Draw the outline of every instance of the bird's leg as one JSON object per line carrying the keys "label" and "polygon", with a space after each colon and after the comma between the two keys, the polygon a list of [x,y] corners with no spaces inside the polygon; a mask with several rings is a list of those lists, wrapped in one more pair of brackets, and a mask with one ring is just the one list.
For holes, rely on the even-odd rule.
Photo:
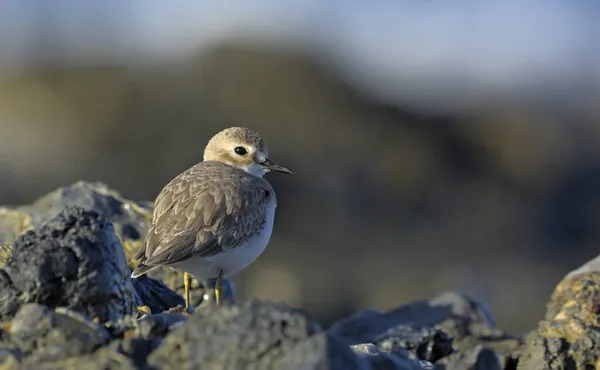
{"label": "bird's leg", "polygon": [[190,307],[190,293],[191,277],[189,273],[185,272],[184,273],[184,284],[185,306],[188,311]]}
{"label": "bird's leg", "polygon": [[214,286],[215,292],[215,296],[217,305],[219,305],[221,304],[222,286],[222,280],[223,270],[220,270],[219,274],[215,283],[215,288]]}

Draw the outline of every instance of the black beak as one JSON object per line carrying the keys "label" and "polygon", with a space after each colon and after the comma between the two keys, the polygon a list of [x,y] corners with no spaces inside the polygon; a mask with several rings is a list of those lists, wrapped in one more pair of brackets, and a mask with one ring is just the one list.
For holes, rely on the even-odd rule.
{"label": "black beak", "polygon": [[276,171],[282,173],[288,174],[292,174],[293,173],[291,169],[275,162],[268,158],[262,164],[264,168],[270,171]]}

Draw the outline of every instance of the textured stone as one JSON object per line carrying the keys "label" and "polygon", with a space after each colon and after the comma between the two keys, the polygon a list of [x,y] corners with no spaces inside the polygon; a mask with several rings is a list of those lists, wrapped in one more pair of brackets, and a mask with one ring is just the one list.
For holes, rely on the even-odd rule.
{"label": "textured stone", "polygon": [[517,339],[496,329],[490,312],[485,305],[470,297],[454,293],[446,293],[428,301],[422,300],[403,305],[384,314],[374,310],[365,310],[334,323],[329,330],[330,333],[344,339],[349,345],[364,344],[376,344],[381,351],[390,350],[400,355],[405,349],[410,357],[422,360],[429,360],[448,369],[463,369],[475,365],[480,351],[485,347],[497,352],[503,366],[508,362],[512,353],[519,343]]}
{"label": "textured stone", "polygon": [[162,281],[151,278],[145,275],[135,279],[131,279],[133,286],[140,301],[137,306],[144,305],[149,307],[152,313],[159,313],[180,305],[185,305],[185,301],[183,297],[169,289]]}
{"label": "textured stone", "polygon": [[38,362],[63,360],[77,355],[90,353],[99,347],[107,343],[109,338],[108,333],[105,329],[89,321],[77,313],[63,309],[58,309],[56,313],[44,306],[36,304],[26,304],[19,311],[11,323],[9,340],[15,344],[21,353],[28,356],[28,360]]}
{"label": "textured stone", "polygon": [[433,364],[423,361],[419,361],[408,357],[408,351],[403,354],[397,352],[393,353],[386,352],[381,350],[376,346],[370,343],[366,344],[362,344],[352,345],[351,348],[359,357],[367,362],[371,369],[378,370],[418,370],[433,369]]}
{"label": "textured stone", "polygon": [[[67,307],[82,313],[90,318],[97,318],[101,321],[117,320],[123,316],[131,314],[134,301],[134,290],[129,277],[130,271],[120,242],[114,231],[113,225],[95,212],[76,207],[70,207],[36,230],[28,231],[17,239],[12,249],[12,253],[5,267],[6,275],[18,293],[18,300],[22,303],[36,302],[52,307]],[[0,307],[5,309],[0,316],[9,317],[12,313],[12,307]],[[3,281],[4,285],[9,286],[8,281]]]}
{"label": "textured stone", "polygon": [[[44,224],[69,207],[80,207],[87,210],[93,210],[108,220],[114,225],[116,233],[120,239],[128,262],[143,242],[153,215],[153,202],[138,202],[127,199],[118,192],[101,183],[93,183],[80,181],[68,186],[62,187],[39,198],[33,204],[17,207],[0,207],[0,266],[4,265],[14,240],[25,231],[40,227]],[[162,281],[172,290],[183,296],[184,290],[183,273],[166,268],[158,268],[149,273],[150,278]],[[192,304],[197,307],[214,300],[214,294],[210,284],[193,279],[191,287],[192,297]],[[145,295],[149,306],[164,309],[173,307],[172,302],[178,300],[174,297],[164,297],[164,302],[162,297]],[[225,279],[224,284],[224,299],[235,302],[235,288],[231,279]],[[159,286],[148,289],[161,289]]]}
{"label": "textured stone", "polygon": [[[30,214],[26,211],[4,207],[0,207],[0,245],[8,246],[20,235],[33,227]],[[2,262],[4,262],[5,258],[2,258]]]}
{"label": "textured stone", "polygon": [[174,368],[183,369],[206,368],[233,369],[362,369],[364,365],[351,350],[336,338],[321,331],[319,326],[300,312],[282,304],[264,303],[256,301],[249,301],[239,305],[228,305],[220,307],[208,306],[196,311],[191,320],[169,334],[159,348],[150,355],[148,363],[158,368]]}
{"label": "textured stone", "polygon": [[597,257],[566,276],[557,286],[547,306],[547,311],[544,319],[538,325],[538,329],[525,336],[523,346],[519,349],[518,358],[518,369],[559,369],[570,368],[577,369],[598,368],[600,353],[600,321],[598,315],[600,311],[600,265]]}
{"label": "textured stone", "polygon": [[378,337],[375,341],[377,347],[383,351],[389,353],[409,353],[411,358],[434,362],[453,353],[452,338],[442,331],[438,329],[427,327],[416,328],[404,325],[400,325],[390,329]]}

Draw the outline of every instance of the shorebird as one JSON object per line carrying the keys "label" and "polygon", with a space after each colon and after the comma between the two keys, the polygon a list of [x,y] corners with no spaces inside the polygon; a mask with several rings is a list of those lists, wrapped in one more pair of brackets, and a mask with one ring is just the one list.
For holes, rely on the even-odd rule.
{"label": "shorebird", "polygon": [[216,303],[221,304],[223,278],[230,278],[252,263],[264,251],[271,237],[277,203],[274,188],[262,177],[270,171],[292,174],[290,169],[271,160],[264,140],[257,132],[243,127],[232,127],[217,133],[207,144],[202,161],[177,176],[164,187],[156,198],[153,219],[144,243],[133,258],[138,264],[130,277],[135,278],[161,266],[184,272],[184,282],[186,309],[190,308],[190,274],[203,281],[215,281],[214,287]]}

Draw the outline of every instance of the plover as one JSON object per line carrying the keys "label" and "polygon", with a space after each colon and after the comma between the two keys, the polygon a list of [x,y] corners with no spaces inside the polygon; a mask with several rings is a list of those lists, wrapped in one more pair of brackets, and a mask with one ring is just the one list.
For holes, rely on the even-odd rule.
{"label": "plover", "polygon": [[273,188],[262,176],[270,171],[292,174],[290,169],[275,162],[269,158],[267,145],[257,132],[243,127],[232,127],[217,133],[207,144],[202,161],[177,176],[164,187],[156,198],[152,223],[144,243],[132,259],[140,262],[130,277],[136,278],[160,266],[164,266],[184,272],[184,278],[186,309],[190,304],[190,274],[203,281],[215,281],[214,289],[217,304],[221,303],[222,279],[231,277],[252,263],[264,251],[271,237],[277,200]]}

